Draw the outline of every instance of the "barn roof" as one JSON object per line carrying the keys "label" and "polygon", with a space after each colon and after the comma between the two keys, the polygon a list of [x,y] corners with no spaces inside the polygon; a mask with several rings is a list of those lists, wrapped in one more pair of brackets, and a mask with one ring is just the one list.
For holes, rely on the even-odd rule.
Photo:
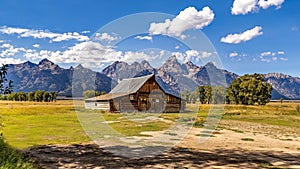
{"label": "barn roof", "polygon": [[[156,75],[153,74],[149,75],[140,77],[124,79],[114,88],[107,94],[87,99],[85,100],[88,101],[106,101],[114,99],[120,97],[132,94],[138,92],[139,89],[151,78],[155,76]],[[167,94],[180,98],[180,97],[173,94],[169,93],[164,90]]]}
{"label": "barn roof", "polygon": [[107,94],[98,96],[91,98],[85,100],[87,101],[105,101],[114,99],[119,97],[128,95],[128,93],[119,93],[117,94]]}
{"label": "barn roof", "polygon": [[109,92],[109,94],[114,94],[125,93],[130,94],[135,93],[143,86],[145,82],[154,76],[154,74],[149,75],[135,78],[131,78],[122,80],[118,85]]}

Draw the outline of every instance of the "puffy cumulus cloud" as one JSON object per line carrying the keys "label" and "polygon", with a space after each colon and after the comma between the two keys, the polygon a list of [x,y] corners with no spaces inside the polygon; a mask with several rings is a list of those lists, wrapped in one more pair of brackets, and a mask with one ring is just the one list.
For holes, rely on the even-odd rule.
{"label": "puffy cumulus cloud", "polygon": [[278,51],[277,54],[280,55],[285,55],[285,52],[283,51]]}
{"label": "puffy cumulus cloud", "polygon": [[258,3],[258,4],[261,8],[266,9],[270,7],[270,6],[274,6],[278,9],[282,7],[281,6],[284,2],[284,0],[259,0]]}
{"label": "puffy cumulus cloud", "polygon": [[104,63],[113,61],[117,60],[121,60],[122,56],[122,52],[118,51],[115,50],[111,47],[104,46],[99,43],[98,43],[90,41],[86,42],[83,42],[71,47],[70,48],[54,58],[56,61],[62,63],[78,63],[95,62],[99,62]]}
{"label": "puffy cumulus cloud", "polygon": [[4,27],[0,27],[0,33],[9,35],[16,34],[20,37],[31,37],[37,39],[50,39],[50,42],[58,42],[72,40],[82,41],[86,41],[90,39],[87,36],[79,34],[80,33],[75,32],[59,33],[55,33],[45,30],[37,30],[21,28],[17,28],[2,26]]}
{"label": "puffy cumulus cloud", "polygon": [[233,15],[237,15],[241,14],[244,15],[251,12],[255,12],[259,10],[259,8],[267,9],[268,8],[271,6],[275,6],[277,10],[278,9],[282,7],[281,6],[284,2],[284,0],[234,0],[233,5],[232,9],[231,7],[231,12]]}
{"label": "puffy cumulus cloud", "polygon": [[173,19],[172,20],[168,19],[161,23],[151,23],[149,30],[150,34],[154,35],[163,34],[161,35],[175,36],[179,37],[183,39],[186,37],[183,33],[184,32],[191,29],[201,29],[210,24],[214,19],[215,14],[213,12],[209,7],[205,7],[200,11],[199,11],[194,7],[188,7],[182,11]]}
{"label": "puffy cumulus cloud", "polygon": [[183,53],[181,52],[173,52],[172,55],[177,57],[176,58],[180,61],[180,62],[185,63],[191,60],[196,60],[198,63],[202,57],[203,60],[204,58],[208,58],[214,55],[213,54],[213,53],[205,51],[201,51],[201,52],[194,50],[188,50]]}
{"label": "puffy cumulus cloud", "polygon": [[118,35],[114,34],[102,33],[96,33],[92,39],[93,40],[100,42],[107,42],[109,44],[114,41],[116,41],[120,39],[121,39]]}
{"label": "puffy cumulus cloud", "polygon": [[231,58],[236,57],[239,55],[237,52],[233,52],[229,54],[230,59]]}
{"label": "puffy cumulus cloud", "polygon": [[21,48],[15,47],[13,45],[7,43],[3,44],[0,47],[0,57],[6,58],[4,57],[10,57],[14,56],[19,53],[22,52],[26,52],[26,49],[25,48]]}
{"label": "puffy cumulus cloud", "polygon": [[233,7],[231,8],[231,12],[233,15],[237,15],[242,14],[244,15],[248,13],[253,11],[257,11],[258,10],[257,5],[257,0],[235,0],[233,3]]}
{"label": "puffy cumulus cloud", "polygon": [[24,61],[19,58],[8,58],[10,57],[6,58],[1,58],[0,56],[0,63],[5,64],[17,64],[25,62],[26,61]]}
{"label": "puffy cumulus cloud", "polygon": [[230,34],[225,37],[223,37],[221,38],[221,42],[233,44],[239,44],[239,43],[248,41],[254,38],[263,34],[262,29],[262,27],[258,26],[257,26],[252,29],[251,29],[239,34]]}
{"label": "puffy cumulus cloud", "polygon": [[152,40],[152,36],[136,36],[135,39],[143,40],[147,40],[151,41]]}

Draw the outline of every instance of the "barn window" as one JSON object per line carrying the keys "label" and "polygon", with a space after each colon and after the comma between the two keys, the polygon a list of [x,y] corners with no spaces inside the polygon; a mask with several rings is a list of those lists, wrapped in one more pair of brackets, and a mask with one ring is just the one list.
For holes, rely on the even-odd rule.
{"label": "barn window", "polygon": [[132,95],[130,95],[130,100],[134,100],[134,96]]}
{"label": "barn window", "polygon": [[97,103],[95,103],[95,106],[97,106]]}

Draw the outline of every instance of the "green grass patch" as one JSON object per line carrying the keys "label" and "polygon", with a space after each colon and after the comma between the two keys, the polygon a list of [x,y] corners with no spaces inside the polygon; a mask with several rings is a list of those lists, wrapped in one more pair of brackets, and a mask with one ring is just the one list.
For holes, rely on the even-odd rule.
{"label": "green grass patch", "polygon": [[125,120],[125,121],[118,122],[109,124],[112,128],[113,129],[118,132],[122,135],[127,136],[149,136],[147,135],[141,134],[141,132],[154,131],[161,131],[169,128],[170,126],[170,124],[160,121],[154,121],[146,123],[140,123],[132,121]]}
{"label": "green grass patch", "polygon": [[89,141],[89,139],[86,135],[80,124],[74,111],[72,102],[66,101],[59,101],[55,103],[46,103],[12,102],[0,102],[0,115],[2,119],[4,127],[3,129],[3,133],[5,137],[11,146],[18,148],[25,148],[37,145],[54,144],[67,144],[80,143]]}
{"label": "green grass patch", "polygon": [[38,167],[34,165],[34,161],[30,160],[31,159],[26,158],[20,153],[19,152],[8,145],[6,144],[2,137],[0,137],[0,169],[37,169]]}

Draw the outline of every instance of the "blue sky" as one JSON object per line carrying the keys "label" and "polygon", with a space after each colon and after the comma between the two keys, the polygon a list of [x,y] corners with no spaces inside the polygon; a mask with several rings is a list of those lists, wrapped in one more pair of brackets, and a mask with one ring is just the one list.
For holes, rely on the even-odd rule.
{"label": "blue sky", "polygon": [[[153,0],[149,1],[133,0],[112,0],[108,1],[90,0],[85,1],[33,0],[22,1],[10,0],[1,0],[0,5],[0,63],[19,63],[29,60],[36,63],[43,58],[47,58],[64,67],[81,63],[88,67],[97,70],[116,60],[122,60],[131,62],[145,59],[157,66],[173,53],[183,62],[190,60],[201,66],[209,61],[214,61],[228,70],[239,74],[254,73],[280,72],[294,76],[300,77],[299,67],[300,21],[300,0],[246,0],[203,0]],[[147,12],[157,12],[141,15],[135,13],[144,13]],[[164,21],[169,18],[169,22]]]}

